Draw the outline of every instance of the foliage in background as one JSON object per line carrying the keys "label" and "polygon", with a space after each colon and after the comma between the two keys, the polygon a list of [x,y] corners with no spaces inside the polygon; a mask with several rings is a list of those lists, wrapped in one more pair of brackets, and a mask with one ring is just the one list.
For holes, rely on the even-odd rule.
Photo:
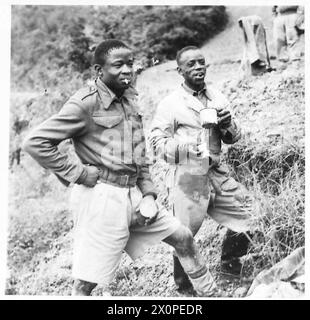
{"label": "foliage in background", "polygon": [[84,74],[89,78],[92,53],[97,43],[107,38],[117,38],[124,41],[134,49],[142,63],[147,66],[152,65],[155,57],[161,61],[175,58],[176,51],[187,45],[200,45],[224,29],[228,21],[228,17],[224,6],[69,6],[12,6],[12,83],[19,88],[33,88],[42,84],[47,88],[56,86],[63,81],[57,77],[51,77],[50,72],[63,68],[69,68]]}
{"label": "foliage in background", "polygon": [[112,6],[107,10],[101,7],[98,11],[98,19],[95,19],[96,24],[94,29],[96,30],[95,36],[98,38],[113,37],[122,39],[130,44],[135,50],[146,65],[152,64],[152,58],[155,57],[161,61],[168,59],[174,59],[177,51],[187,45],[195,45],[199,46],[207,40],[213,37],[220,31],[224,29],[228,21],[228,17],[224,6],[138,6],[133,6],[129,7],[122,7],[117,10]]}

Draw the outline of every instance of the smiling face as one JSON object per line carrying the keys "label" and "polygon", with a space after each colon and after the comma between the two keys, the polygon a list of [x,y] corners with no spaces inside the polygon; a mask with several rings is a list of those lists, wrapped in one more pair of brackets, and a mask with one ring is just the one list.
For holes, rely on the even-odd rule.
{"label": "smiling face", "polygon": [[127,48],[122,47],[113,49],[108,53],[106,57],[103,65],[96,65],[95,68],[99,73],[100,78],[115,94],[120,95],[129,87],[133,79],[133,64],[134,60],[132,51]]}
{"label": "smiling face", "polygon": [[192,49],[187,51],[183,52],[179,59],[178,71],[183,77],[187,86],[196,91],[202,89],[205,83],[204,81],[206,74],[206,64],[205,59],[202,53],[199,49]]}

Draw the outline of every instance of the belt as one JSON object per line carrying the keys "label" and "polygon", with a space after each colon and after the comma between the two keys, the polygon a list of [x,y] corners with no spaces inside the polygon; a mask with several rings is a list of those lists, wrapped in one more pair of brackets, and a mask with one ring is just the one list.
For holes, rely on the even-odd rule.
{"label": "belt", "polygon": [[296,9],[289,9],[289,10],[282,12],[277,13],[280,15],[287,15],[297,13]]}
{"label": "belt", "polygon": [[136,175],[138,174],[132,175],[121,175],[110,170],[106,168],[105,169],[99,168],[99,182],[107,183],[113,185],[120,187],[132,187],[136,186],[138,176]]}

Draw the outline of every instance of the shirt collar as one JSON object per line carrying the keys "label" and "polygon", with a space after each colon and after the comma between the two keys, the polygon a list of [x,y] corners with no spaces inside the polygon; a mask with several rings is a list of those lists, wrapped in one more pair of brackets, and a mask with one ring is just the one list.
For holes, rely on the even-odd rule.
{"label": "shirt collar", "polygon": [[127,101],[131,98],[138,95],[137,91],[132,87],[130,87],[124,91],[123,95],[119,98],[116,95],[100,78],[96,78],[95,82],[97,86],[99,95],[103,103],[104,108],[107,109],[109,108],[113,101],[118,100],[122,100],[123,98],[127,99]]}
{"label": "shirt collar", "polygon": [[195,91],[185,84],[185,81],[184,83],[183,81],[182,86],[186,92],[193,96],[198,96],[203,93],[204,94],[206,95],[207,99],[212,100],[209,93],[208,92],[206,85],[205,83],[204,86],[201,90],[197,91]]}

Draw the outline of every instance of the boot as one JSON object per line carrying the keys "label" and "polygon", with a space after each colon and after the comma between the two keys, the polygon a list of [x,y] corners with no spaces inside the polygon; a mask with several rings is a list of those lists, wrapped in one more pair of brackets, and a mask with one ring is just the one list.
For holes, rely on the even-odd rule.
{"label": "boot", "polygon": [[256,60],[255,62],[251,64],[251,71],[252,75],[259,75],[267,71],[267,67],[265,63],[264,62],[260,60]]}
{"label": "boot", "polygon": [[177,290],[181,291],[188,290],[192,290],[193,288],[191,281],[190,281],[188,276],[184,270],[178,258],[175,254],[173,254],[174,272],[174,280],[177,287]]}
{"label": "boot", "polygon": [[[242,267],[239,258],[247,253],[250,242],[247,236],[243,233],[237,233],[231,230],[227,230],[227,232],[225,236],[222,244],[221,265],[221,272],[236,275],[240,275]],[[246,234],[250,237],[249,233]]]}

